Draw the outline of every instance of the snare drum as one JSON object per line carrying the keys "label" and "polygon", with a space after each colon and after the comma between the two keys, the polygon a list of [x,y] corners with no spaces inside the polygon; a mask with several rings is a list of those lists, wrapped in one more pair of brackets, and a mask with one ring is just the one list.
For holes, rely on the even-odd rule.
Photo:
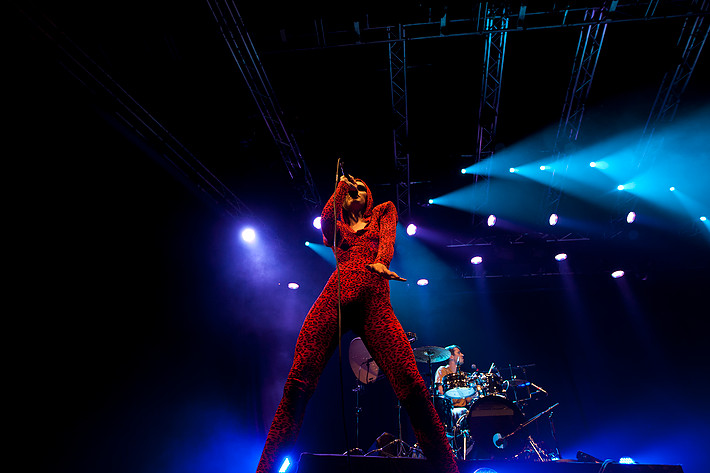
{"label": "snare drum", "polygon": [[498,373],[477,373],[474,378],[476,391],[478,392],[478,397],[491,396],[497,396],[506,397],[506,387],[504,382]]}
{"label": "snare drum", "polygon": [[476,391],[473,378],[470,374],[463,372],[457,372],[445,376],[442,381],[442,385],[446,396],[450,398],[465,398],[473,395]]}

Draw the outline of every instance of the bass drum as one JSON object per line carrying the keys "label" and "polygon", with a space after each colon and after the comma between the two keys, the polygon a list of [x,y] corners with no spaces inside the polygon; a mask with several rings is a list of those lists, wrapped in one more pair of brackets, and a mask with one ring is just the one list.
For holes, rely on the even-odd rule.
{"label": "bass drum", "polygon": [[496,439],[510,434],[523,424],[524,416],[518,407],[508,399],[497,395],[478,398],[469,408],[466,421],[471,441],[473,442],[473,449],[467,457],[473,459],[498,459],[511,458],[523,451],[526,437],[523,430],[504,440],[501,445],[496,445]]}

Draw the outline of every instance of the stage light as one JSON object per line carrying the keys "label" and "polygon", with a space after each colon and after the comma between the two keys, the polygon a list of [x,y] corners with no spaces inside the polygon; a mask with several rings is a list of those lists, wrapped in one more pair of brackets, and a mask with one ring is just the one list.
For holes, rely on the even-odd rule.
{"label": "stage light", "polygon": [[321,230],[321,217],[319,216],[315,218],[312,223],[314,228]]}
{"label": "stage light", "polygon": [[673,186],[672,186],[668,189],[672,192],[673,192],[677,189]]}
{"label": "stage light", "polygon": [[417,281],[417,285],[421,286],[425,286],[429,284],[429,281],[426,279],[422,278]]}
{"label": "stage light", "polygon": [[699,219],[704,222],[708,219],[707,218],[706,216],[701,216]]}
{"label": "stage light", "polygon": [[556,213],[552,213],[549,218],[549,225],[551,226],[555,226],[558,222],[559,218],[557,214]]}
{"label": "stage light", "polygon": [[630,211],[627,215],[626,219],[627,223],[631,224],[632,223],[635,221],[636,217],[636,213],[632,211]]}
{"label": "stage light", "polygon": [[477,265],[482,263],[482,257],[480,256],[475,256],[470,260],[472,264]]}
{"label": "stage light", "polygon": [[287,286],[288,288],[294,290],[299,288],[300,287],[299,284],[298,284],[294,282],[289,282]]}
{"label": "stage light", "polygon": [[593,168],[597,166],[597,163],[593,161],[589,163],[589,166]]}
{"label": "stage light", "polygon": [[547,165],[542,165],[538,168],[542,171],[548,170],[551,169],[551,166]]}
{"label": "stage light", "polygon": [[467,172],[468,171],[464,168],[461,169],[461,174],[466,174]]}
{"label": "stage light", "polygon": [[623,277],[625,273],[624,272],[623,270],[617,270],[613,272],[612,271],[611,276],[612,278],[617,279]]}
{"label": "stage light", "polygon": [[434,199],[429,199],[428,202],[429,204],[433,204],[434,203]]}
{"label": "stage light", "polygon": [[567,254],[565,253],[560,253],[555,256],[555,261],[556,259],[559,263],[560,262],[567,259]]}
{"label": "stage light", "polygon": [[246,228],[241,232],[241,236],[244,241],[248,243],[250,243],[254,242],[256,238],[256,234],[254,230],[251,228]]}
{"label": "stage light", "polygon": [[636,462],[630,457],[621,457],[618,463],[621,464],[635,464]]}
{"label": "stage light", "polygon": [[625,189],[625,186],[621,184],[617,186],[617,190],[619,190],[620,191]]}
{"label": "stage light", "polygon": [[496,222],[497,218],[496,217],[494,214],[492,214],[488,216],[487,221],[487,225],[490,227],[494,226]]}
{"label": "stage light", "polygon": [[412,236],[416,234],[417,228],[415,224],[409,224],[406,229],[407,234],[411,236]]}
{"label": "stage light", "polygon": [[510,173],[514,173],[518,172],[518,169],[517,169],[513,167],[511,167],[510,169],[509,167],[509,171]]}
{"label": "stage light", "polygon": [[278,471],[278,473],[283,473],[287,472],[291,464],[291,463],[288,457],[286,457],[283,462],[281,466]]}

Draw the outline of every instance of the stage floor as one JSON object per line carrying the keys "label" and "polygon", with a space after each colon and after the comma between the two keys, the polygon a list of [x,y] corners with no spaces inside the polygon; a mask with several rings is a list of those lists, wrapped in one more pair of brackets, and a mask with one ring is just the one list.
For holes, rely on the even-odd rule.
{"label": "stage floor", "polygon": [[[460,473],[683,473],[682,466],[676,465],[621,464],[614,462],[602,463],[565,460],[545,462],[490,460],[458,460]],[[435,469],[425,460],[417,458],[367,456],[351,455],[352,456],[304,453],[300,456],[297,468],[298,473],[436,473]]]}

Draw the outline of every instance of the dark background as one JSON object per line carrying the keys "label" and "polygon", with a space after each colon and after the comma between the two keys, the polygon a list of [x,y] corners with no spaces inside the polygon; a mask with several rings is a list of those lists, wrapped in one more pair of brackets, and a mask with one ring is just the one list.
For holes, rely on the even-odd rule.
{"label": "dark background", "polygon": [[[20,12],[37,13],[29,4],[20,4],[13,19],[7,99],[9,103],[9,206],[20,262],[11,288],[22,300],[13,369],[28,409],[23,424],[42,458],[56,471],[247,471],[255,466],[293,355],[293,345],[304,316],[331,271],[331,265],[302,244],[320,237],[310,225],[314,213],[304,208],[205,3],[155,2],[42,4],[38,6],[244,202],[254,215],[227,218],[178,178],[63,66],[57,47]],[[708,272],[707,234],[641,227],[632,240],[593,239],[574,247],[586,256],[561,273],[533,276],[518,267],[555,254],[558,248],[541,242],[496,249],[508,263],[496,278],[468,278],[467,258],[440,245],[417,247],[403,240],[393,264],[410,282],[391,285],[393,305],[405,329],[419,334],[414,346],[460,344],[468,362],[480,367],[535,364],[524,374],[550,394],[528,406],[530,416],[557,402],[555,425],[563,458],[573,458],[578,449],[602,459],[630,456],[643,463],[682,463],[687,473],[705,471],[704,444],[708,436],[706,327]],[[394,173],[391,145],[388,65],[385,45],[277,53],[279,24],[307,23],[320,14],[358,16],[368,7],[372,20],[421,12],[409,4],[378,11],[376,6],[329,7],[315,3],[289,7],[264,1],[241,9],[275,90],[323,199],[330,194],[338,152],[373,186],[377,201],[390,199]],[[416,204],[471,183],[459,173],[474,152],[480,73],[480,37],[413,42],[408,49],[412,180],[427,182],[413,189]],[[662,76],[672,61],[680,20],[610,25],[589,101],[581,138],[586,144],[643,127]],[[545,131],[559,120],[578,32],[562,29],[509,34],[498,141],[509,146],[534,134],[551,143]],[[355,379],[346,360],[351,335],[344,336],[341,365],[337,352],[327,367],[307,414],[299,443],[301,452],[341,453],[354,444]],[[397,433],[397,404],[390,387],[383,379],[361,391],[360,447],[367,448],[381,432]],[[412,213],[438,234],[474,237],[486,231],[467,214],[416,205]],[[677,122],[708,109],[708,70],[705,50],[683,99]],[[255,249],[242,244],[237,235],[246,222],[263,231]],[[417,269],[405,270],[415,260],[434,274],[428,287],[416,286]],[[616,260],[636,269],[618,281],[607,275]],[[552,445],[546,419],[534,425],[534,437]],[[405,441],[415,443],[403,413]],[[298,292],[285,288],[290,281],[299,281]],[[343,439],[343,415],[350,441]]]}

